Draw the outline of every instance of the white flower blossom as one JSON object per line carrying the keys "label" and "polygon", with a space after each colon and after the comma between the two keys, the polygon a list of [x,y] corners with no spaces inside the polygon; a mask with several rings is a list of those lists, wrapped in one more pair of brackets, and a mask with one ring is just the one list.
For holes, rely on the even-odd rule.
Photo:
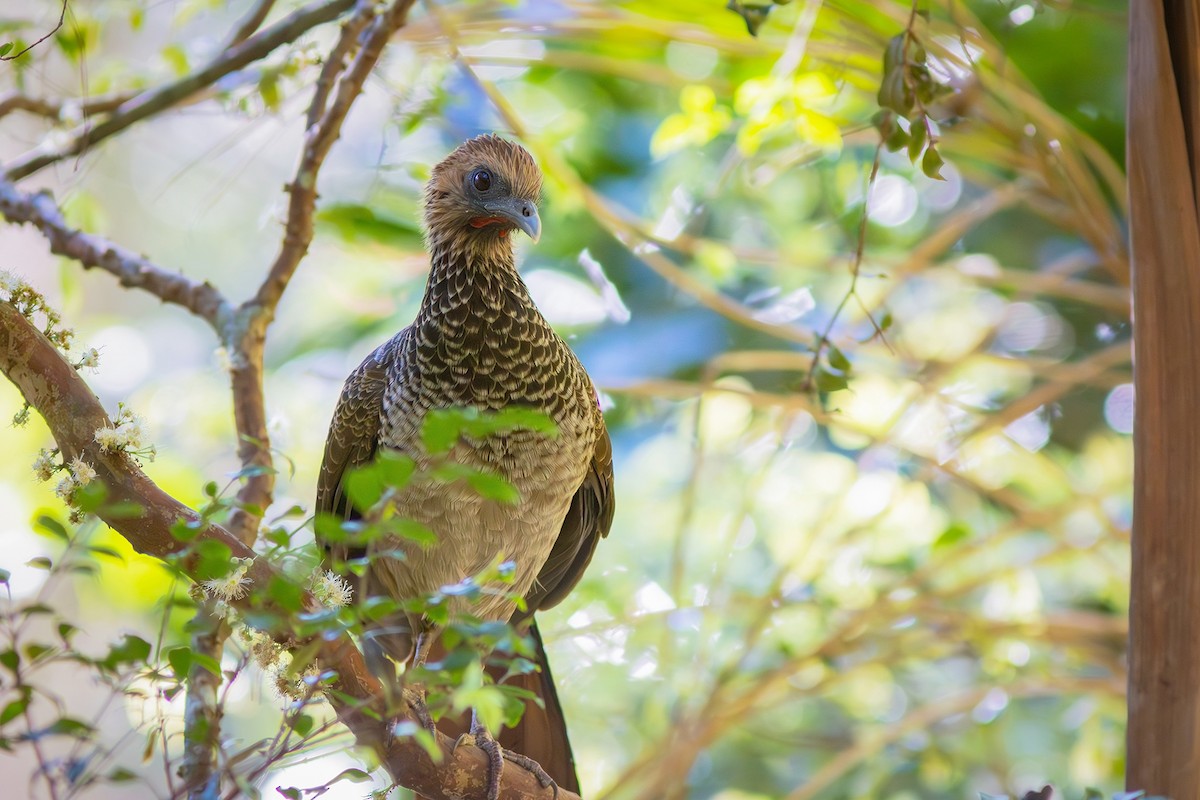
{"label": "white flower blossom", "polygon": [[211,597],[226,601],[242,598],[248,593],[248,588],[251,582],[247,575],[252,559],[236,558],[232,561],[235,565],[231,572],[223,577],[202,581],[201,585]]}
{"label": "white flower blossom", "polygon": [[55,490],[56,495],[65,501],[70,502],[71,497],[78,485],[73,475],[69,474],[60,481]]}
{"label": "white flower blossom", "polygon": [[315,598],[323,605],[329,608],[338,608],[346,606],[351,602],[353,595],[353,590],[346,580],[332,571],[327,570],[315,575],[312,582],[312,592]]}
{"label": "white flower blossom", "polygon": [[18,276],[6,270],[0,270],[0,290],[12,295],[20,290],[25,286],[25,282]]}
{"label": "white flower blossom", "polygon": [[48,450],[43,449],[39,453],[37,458],[33,464],[33,469],[38,479],[43,482],[49,481],[59,466],[55,458],[55,454]]}
{"label": "white flower blossom", "polygon": [[147,435],[144,418],[122,406],[112,426],[97,429],[94,433],[94,438],[103,451],[125,451],[145,456],[153,460],[156,453],[154,446],[146,444]]}
{"label": "white flower blossom", "polygon": [[98,476],[95,470],[90,464],[83,461],[82,458],[78,456],[71,461],[68,467],[76,483],[80,486],[85,486]]}
{"label": "white flower blossom", "polygon": [[97,349],[93,347],[88,349],[83,353],[79,363],[80,367],[94,370],[98,368],[99,364],[99,353]]}

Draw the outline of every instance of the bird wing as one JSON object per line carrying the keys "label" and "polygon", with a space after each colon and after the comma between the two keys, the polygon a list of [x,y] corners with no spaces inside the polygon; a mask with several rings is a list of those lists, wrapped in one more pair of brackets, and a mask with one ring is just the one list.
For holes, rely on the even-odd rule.
{"label": "bird wing", "polygon": [[600,432],[585,478],[573,497],[558,537],[547,560],[526,598],[526,609],[515,614],[512,622],[519,623],[527,619],[536,611],[553,607],[563,600],[579,581],[592,558],[599,540],[607,535],[610,529],[615,508],[613,485],[613,468],[611,440],[601,419]]}
{"label": "bird wing", "polygon": [[342,519],[349,519],[354,513],[344,490],[343,480],[347,472],[372,460],[377,450],[382,424],[382,412],[389,365],[406,330],[372,352],[346,380],[332,419],[317,485],[316,512],[332,514]]}

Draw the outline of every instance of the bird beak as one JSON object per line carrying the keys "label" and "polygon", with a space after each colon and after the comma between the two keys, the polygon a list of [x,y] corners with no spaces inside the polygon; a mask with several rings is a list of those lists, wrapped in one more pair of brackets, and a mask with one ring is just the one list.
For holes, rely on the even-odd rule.
{"label": "bird beak", "polygon": [[510,198],[500,201],[488,204],[484,207],[490,212],[510,222],[529,236],[535,244],[540,239],[541,229],[541,223],[536,204],[529,200],[518,198]]}

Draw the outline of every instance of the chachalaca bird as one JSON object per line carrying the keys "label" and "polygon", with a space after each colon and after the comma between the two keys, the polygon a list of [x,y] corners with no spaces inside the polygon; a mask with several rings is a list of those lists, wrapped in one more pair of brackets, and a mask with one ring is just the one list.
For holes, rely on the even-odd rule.
{"label": "chachalaca bird", "polygon": [[[515,563],[515,576],[506,591],[525,599],[524,611],[502,594],[487,595],[469,607],[452,604],[451,611],[527,627],[535,644],[540,672],[514,678],[542,699],[544,708],[528,702],[521,724],[492,739],[471,720],[476,743],[490,755],[489,796],[498,793],[503,749],[529,756],[561,787],[579,792],[566,726],[533,613],[557,604],[576,585],[612,520],[614,506],[611,445],[593,385],[577,357],[537,310],[515,266],[512,231],[525,231],[536,243],[542,230],[538,210],[542,179],[536,163],[525,149],[491,134],[468,140],[434,168],[425,192],[424,217],[431,270],[416,321],[369,355],[347,380],[333,416],[318,482],[316,509],[348,520],[356,515],[343,489],[346,472],[371,461],[385,447],[411,456],[420,465],[426,456],[421,433],[426,413],[435,409],[472,408],[494,411],[516,406],[543,412],[558,426],[557,436],[520,429],[479,439],[461,438],[449,454],[455,461],[505,477],[521,495],[514,505],[485,499],[467,485],[418,480],[402,489],[396,502],[396,514],[427,526],[438,539],[426,549],[400,538],[382,543],[379,549],[404,555],[373,560],[356,584],[358,598],[379,594],[402,600],[424,595],[478,573],[500,556]],[[363,651],[377,665],[382,653],[401,664],[437,636],[427,621],[411,614],[367,632]],[[355,556],[344,545],[325,543],[333,562]]]}

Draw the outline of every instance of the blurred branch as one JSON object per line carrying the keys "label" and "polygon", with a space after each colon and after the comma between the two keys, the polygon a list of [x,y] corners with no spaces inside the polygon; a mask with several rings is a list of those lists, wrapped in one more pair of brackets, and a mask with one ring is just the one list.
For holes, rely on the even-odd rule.
{"label": "blurred branch", "polygon": [[983,701],[994,688],[999,688],[1010,697],[1033,697],[1071,692],[1078,693],[1123,693],[1123,685],[1107,679],[1074,678],[1051,681],[1041,680],[1025,680],[998,687],[983,686],[928,703],[910,712],[900,720],[885,727],[872,735],[864,737],[854,745],[841,751],[801,785],[786,796],[785,800],[809,800],[860,763],[876,756],[886,747],[911,732],[927,730],[937,722],[953,715],[964,713]]}
{"label": "blurred branch", "polygon": [[13,90],[0,95],[0,118],[16,111],[22,111],[56,121],[63,121],[65,109],[74,108],[81,116],[111,112],[135,96],[135,92],[126,92],[89,98],[72,99],[46,98],[31,97],[19,91]]}
{"label": "blurred branch", "polygon": [[[0,302],[0,369],[44,419],[65,459],[81,458],[95,469],[98,481],[107,488],[106,502],[96,514],[140,553],[163,559],[175,555],[182,571],[194,576],[200,560],[171,532],[179,520],[199,522],[201,517],[156,486],[127,453],[102,451],[94,437],[95,430],[112,424],[97,398],[77,372],[41,331],[7,302]],[[393,719],[388,717],[380,705],[381,688],[347,634],[296,639],[288,630],[269,631],[281,643],[296,653],[313,644],[323,667],[337,672],[332,688],[327,695],[340,721],[350,729],[360,746],[371,748],[397,783],[435,800],[484,795],[487,781],[487,757],[476,747],[458,747],[446,736],[439,734],[436,741],[444,757],[436,763],[414,737],[392,735]],[[210,523],[199,531],[195,541],[217,541],[229,549],[233,557],[252,559],[247,575],[252,586],[262,588],[289,579],[223,527]],[[535,775],[509,765],[499,795],[504,800],[544,799],[579,800],[573,793],[540,786]],[[252,594],[231,602],[238,608],[272,612],[287,620],[291,614],[262,604]],[[142,511],[136,517],[122,512],[131,503]],[[319,607],[306,592],[304,606],[312,611]]]}
{"label": "blurred branch", "polygon": [[277,0],[259,0],[244,16],[226,44],[226,50],[244,41],[257,32],[275,5]]}
{"label": "blurred branch", "polygon": [[22,192],[11,183],[0,179],[0,213],[11,222],[33,225],[46,237],[53,253],[77,260],[85,268],[100,268],[116,276],[123,286],[141,289],[154,295],[164,302],[182,306],[218,329],[232,308],[219,290],[207,282],[198,282],[158,266],[147,259],[102,237],[71,228],[48,192],[29,194]]}
{"label": "blurred branch", "polygon": [[245,67],[269,54],[282,45],[290,43],[318,25],[334,20],[354,5],[355,0],[325,0],[307,5],[241,43],[225,50],[204,67],[177,80],[143,92],[117,108],[105,119],[94,126],[86,124],[69,133],[69,142],[63,147],[47,151],[41,147],[29,152],[3,167],[2,177],[10,181],[17,181],[63,159],[80,154],[88,147],[184,100],[198,91],[213,84],[222,77]]}

